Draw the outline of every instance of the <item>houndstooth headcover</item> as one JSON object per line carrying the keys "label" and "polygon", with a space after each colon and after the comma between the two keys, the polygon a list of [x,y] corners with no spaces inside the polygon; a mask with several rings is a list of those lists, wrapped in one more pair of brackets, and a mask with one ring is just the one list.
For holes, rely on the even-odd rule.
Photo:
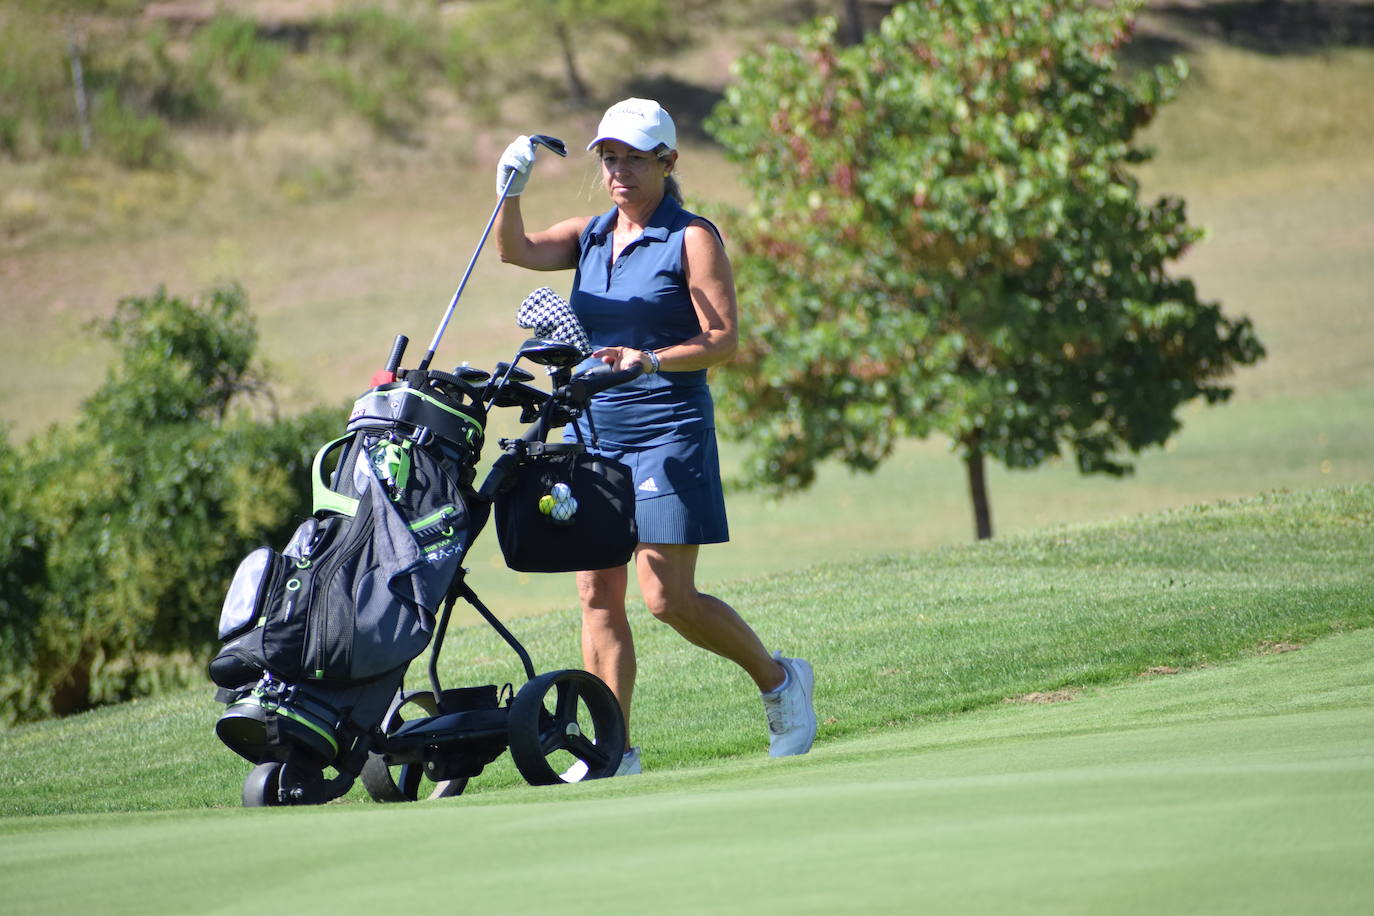
{"label": "houndstooth headcover", "polygon": [[517,323],[520,327],[533,330],[536,336],[574,345],[586,356],[593,352],[588,336],[568,302],[549,287],[541,287],[528,295],[518,310]]}

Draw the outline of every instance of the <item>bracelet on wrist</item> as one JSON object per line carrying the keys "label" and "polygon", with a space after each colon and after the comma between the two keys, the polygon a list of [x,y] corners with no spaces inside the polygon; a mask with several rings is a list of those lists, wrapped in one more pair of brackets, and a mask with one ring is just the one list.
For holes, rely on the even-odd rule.
{"label": "bracelet on wrist", "polygon": [[642,351],[648,359],[650,366],[647,374],[655,374],[660,371],[661,360],[657,353],[651,350],[646,350]]}

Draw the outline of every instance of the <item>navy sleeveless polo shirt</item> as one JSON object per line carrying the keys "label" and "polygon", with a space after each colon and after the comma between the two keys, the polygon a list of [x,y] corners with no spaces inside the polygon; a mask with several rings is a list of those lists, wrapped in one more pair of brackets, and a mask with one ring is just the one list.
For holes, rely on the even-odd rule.
{"label": "navy sleeveless polo shirt", "polygon": [[[645,543],[706,544],[728,541],[729,532],[715,439],[714,409],[705,370],[649,374],[594,396],[590,416],[577,421],[583,437],[595,450],[625,463],[633,475],[640,540]],[[683,258],[683,235],[696,216],[666,196],[650,219],[641,237],[629,244],[613,262],[613,231],[618,211],[614,208],[592,220],[581,235],[577,270],[570,303],[589,336],[592,347],[625,346],[643,350],[664,348],[698,336],[702,329],[687,286]],[[564,439],[577,437],[570,427]]]}
{"label": "navy sleeveless polo shirt", "polygon": [[[591,221],[581,235],[579,260],[570,303],[586,331],[593,347],[622,346],[643,350],[664,348],[698,336],[703,330],[686,285],[682,238],[689,223],[698,218],[667,195],[649,221],[642,236],[628,245],[612,263],[613,231],[618,211],[614,208]],[[643,447],[692,436],[715,426],[713,408],[705,369],[683,372],[666,371],[642,377],[597,395],[592,408],[597,438],[611,445]]]}

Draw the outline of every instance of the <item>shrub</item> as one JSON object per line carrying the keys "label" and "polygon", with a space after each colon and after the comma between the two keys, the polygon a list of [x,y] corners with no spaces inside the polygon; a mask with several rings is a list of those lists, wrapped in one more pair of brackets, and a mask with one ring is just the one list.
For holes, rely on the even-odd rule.
{"label": "shrub", "polygon": [[19,159],[27,159],[56,147],[60,134],[76,136],[77,120],[71,85],[68,54],[64,37],[35,15],[13,10],[0,17],[0,44],[5,50],[0,56],[0,122],[4,123],[2,143],[6,154]]}
{"label": "shrub", "polygon": [[219,13],[195,34],[192,46],[191,69],[201,72],[219,69],[242,82],[257,85],[267,85],[278,75],[286,57],[286,51],[281,45],[260,36],[256,22],[249,18],[229,13]]}
{"label": "shrub", "polygon": [[313,48],[316,53],[313,62],[319,76],[352,111],[364,118],[377,132],[400,137],[430,109],[424,92],[446,69],[445,31],[432,10],[387,10],[375,6],[341,10],[320,22]]}
{"label": "shrub", "polygon": [[156,114],[140,114],[122,101],[115,90],[110,89],[101,93],[95,100],[92,126],[95,145],[116,163],[126,168],[166,169],[175,165],[178,160],[167,125]]}
{"label": "shrub", "polygon": [[0,439],[0,496],[7,508],[0,529],[0,635],[8,646],[0,672],[0,703],[9,721],[75,711],[143,694],[199,676],[198,665],[215,641],[215,623],[224,589],[240,558],[256,545],[281,542],[308,507],[313,449],[332,435],[341,419],[338,410],[319,410],[291,419],[259,422],[237,404],[263,387],[252,360],[256,334],[243,291],[228,286],[188,302],[159,290],[150,296],[125,298],[101,331],[120,347],[119,358],[102,388],[86,402],[73,425],[53,428],[19,450]]}

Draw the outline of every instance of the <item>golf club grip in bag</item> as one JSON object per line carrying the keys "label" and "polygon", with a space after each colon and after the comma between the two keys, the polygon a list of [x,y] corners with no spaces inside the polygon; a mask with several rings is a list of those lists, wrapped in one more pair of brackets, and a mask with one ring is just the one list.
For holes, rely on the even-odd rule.
{"label": "golf club grip in bag", "polygon": [[638,542],[633,484],[629,469],[618,461],[588,452],[581,443],[532,443],[520,457],[494,498],[498,540],[507,566],[516,571],[549,573],[607,569],[627,564]]}

